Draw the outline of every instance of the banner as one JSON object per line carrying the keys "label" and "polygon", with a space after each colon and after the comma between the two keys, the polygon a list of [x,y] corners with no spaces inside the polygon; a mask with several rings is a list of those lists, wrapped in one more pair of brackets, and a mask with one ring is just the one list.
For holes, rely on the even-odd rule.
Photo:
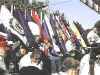
{"label": "banner", "polygon": [[[23,43],[26,45],[27,44],[27,39],[26,39],[26,36],[22,35],[19,32],[21,32],[19,31],[19,32],[18,31],[16,31],[17,29],[15,26],[18,26],[19,29],[20,25],[19,22],[17,22],[17,21],[10,12],[4,5],[1,6],[1,11],[0,11],[0,21],[6,29],[7,31],[10,31],[12,34],[16,35],[19,39],[22,40]],[[16,25],[12,27],[13,23],[15,23],[14,25]],[[22,32],[23,32],[23,29]],[[16,22],[17,22],[17,23]],[[14,28],[15,27],[15,28]],[[16,28],[16,29],[15,28]],[[9,37],[8,37],[9,38]]]}

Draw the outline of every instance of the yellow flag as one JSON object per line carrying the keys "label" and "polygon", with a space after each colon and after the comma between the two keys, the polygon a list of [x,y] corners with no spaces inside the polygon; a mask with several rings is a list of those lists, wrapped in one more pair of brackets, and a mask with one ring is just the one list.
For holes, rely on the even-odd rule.
{"label": "yellow flag", "polygon": [[83,46],[81,47],[86,47],[86,44],[81,35],[79,31],[75,25],[72,20],[69,20],[69,25],[72,30],[77,37],[78,38],[80,39],[80,44]]}

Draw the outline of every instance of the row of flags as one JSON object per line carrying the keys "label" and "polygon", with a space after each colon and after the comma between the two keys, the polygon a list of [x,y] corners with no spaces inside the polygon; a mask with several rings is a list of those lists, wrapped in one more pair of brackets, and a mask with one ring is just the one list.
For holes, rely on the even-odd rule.
{"label": "row of flags", "polygon": [[54,43],[53,38],[53,36],[59,37],[57,38],[59,39],[61,44],[60,43],[60,48],[61,46],[64,52],[65,50],[65,44],[66,40],[68,40],[70,38],[71,34],[74,34],[78,37],[76,38],[81,40],[79,41],[82,47],[86,47],[86,44],[81,35],[78,29],[75,25],[73,21],[71,20],[67,20],[69,21],[64,20],[59,16],[54,14],[50,14],[49,18],[46,13],[42,13],[42,19],[41,21],[36,11],[28,9],[26,9],[26,16],[25,14],[20,8],[18,9],[10,9],[14,11],[13,12],[12,14],[11,12],[6,6],[2,5],[1,7],[0,16],[0,24],[4,24],[3,25],[7,30],[5,31],[10,31],[11,33],[15,35],[27,46],[31,46],[35,44],[35,36],[38,35],[40,36],[40,38],[47,36],[48,36],[48,37],[52,42],[51,41],[52,45],[52,48]]}
{"label": "row of flags", "polygon": [[71,19],[69,22],[70,26],[74,33],[75,35],[76,33],[77,38],[81,39],[80,40],[80,44],[84,47],[86,47],[85,41],[83,39],[79,31]]}

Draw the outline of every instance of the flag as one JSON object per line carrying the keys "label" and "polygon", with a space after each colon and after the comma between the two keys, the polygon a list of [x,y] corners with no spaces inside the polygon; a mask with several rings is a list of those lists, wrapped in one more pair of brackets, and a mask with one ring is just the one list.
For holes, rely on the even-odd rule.
{"label": "flag", "polygon": [[32,10],[26,9],[26,21],[33,21],[33,19],[31,15],[31,11]]}
{"label": "flag", "polygon": [[50,21],[54,34],[55,35],[56,34],[59,38],[60,36],[59,32],[60,28],[54,15],[55,14],[53,14],[50,19]]}
{"label": "flag", "polygon": [[63,21],[61,21],[61,23],[64,29],[64,33],[66,33],[66,27]]}
{"label": "flag", "polygon": [[54,35],[50,22],[47,16],[48,15],[44,15],[44,18],[48,28],[50,35],[51,39],[53,39],[53,35]]}
{"label": "flag", "polygon": [[35,11],[32,11],[32,17],[35,22],[39,25],[40,31],[40,39],[42,36],[42,28],[39,17],[38,16]]}
{"label": "flag", "polygon": [[36,35],[40,35],[40,29],[38,25],[34,22],[32,17],[31,14],[31,10],[27,9],[26,10],[26,20],[28,23],[28,25],[31,31],[34,36]]}
{"label": "flag", "polygon": [[62,24],[61,23],[59,16],[55,16],[56,22],[58,26],[59,30],[58,29],[59,38],[60,36],[62,40],[63,38],[63,41],[66,41],[67,37],[67,35],[68,34],[64,33],[64,29]]}
{"label": "flag", "polygon": [[57,35],[57,30],[56,23],[54,17],[54,15],[52,13],[50,16],[50,22],[52,29],[54,33],[54,35]]}
{"label": "flag", "polygon": [[50,37],[49,31],[45,21],[44,18],[42,22],[43,34],[44,36],[47,35]]}
{"label": "flag", "polygon": [[60,25],[59,20],[57,16],[55,16],[56,23],[56,27],[57,26],[59,30],[62,29]]}
{"label": "flag", "polygon": [[38,16],[35,11],[32,11],[32,17],[35,22],[39,25],[41,24],[40,21],[39,17]]}
{"label": "flag", "polygon": [[64,37],[66,36],[64,33],[64,29],[59,20],[58,16],[55,16],[56,22],[56,26],[58,27],[58,31],[59,37],[61,37],[64,41]]}
{"label": "flag", "polygon": [[51,53],[53,53],[55,52],[54,49],[53,35],[54,35],[50,22],[46,14],[45,13],[43,19],[45,23],[45,25],[44,26],[46,30],[46,32],[49,36],[49,38],[51,41],[52,48]]}
{"label": "flag", "polygon": [[[0,17],[0,21],[6,29],[6,30],[11,32],[11,33],[15,35],[21,40],[22,40],[22,41],[26,46],[27,41],[26,36],[20,34],[11,26],[11,22],[14,18],[15,19],[8,9],[7,10],[6,6],[2,5],[1,8]],[[9,34],[8,37],[9,39]]]}
{"label": "flag", "polygon": [[64,21],[61,21],[61,23],[63,26],[64,30],[64,34],[66,34],[67,39],[69,39],[71,34],[70,33],[68,26],[68,24],[65,25]]}
{"label": "flag", "polygon": [[29,43],[29,46],[35,45],[34,42],[35,44],[35,40],[31,31],[28,25],[28,23],[25,19],[23,12],[22,13],[21,9],[16,10],[18,9],[16,9],[15,13],[18,15],[15,15],[19,21],[21,25],[24,30],[25,35]]}
{"label": "flag", "polygon": [[87,34],[85,30],[83,29],[82,25],[77,22],[73,22],[79,31],[84,41],[85,41],[86,45],[88,45]]}
{"label": "flag", "polygon": [[[65,40],[64,41],[62,36],[61,33],[63,33],[62,29],[61,28],[60,24],[58,22],[55,16],[51,19],[51,22],[53,20],[54,23],[55,29],[57,33],[56,35],[58,36],[58,39],[59,39],[59,44],[58,44],[58,47],[59,47],[62,53],[65,54],[67,50],[66,50],[66,48],[65,48]],[[51,25],[51,26],[53,26]],[[54,34],[55,35],[55,34]],[[61,36],[61,37],[60,36]],[[60,39],[61,38],[61,39]]]}
{"label": "flag", "polygon": [[31,21],[30,22],[29,20],[28,25],[31,31],[34,36],[36,35],[40,35],[40,30],[37,24]]}
{"label": "flag", "polygon": [[85,42],[81,36],[81,35],[77,28],[73,22],[72,20],[69,21],[70,27],[73,31],[75,35],[76,35],[79,40],[80,38],[80,44],[83,46],[81,47],[86,47],[86,46]]}
{"label": "flag", "polygon": [[[50,40],[50,35],[48,29],[48,28],[44,19],[44,18],[43,16],[42,22],[43,34],[44,41],[45,40]],[[48,53],[48,51],[45,47],[44,49],[44,54],[47,55]]]}

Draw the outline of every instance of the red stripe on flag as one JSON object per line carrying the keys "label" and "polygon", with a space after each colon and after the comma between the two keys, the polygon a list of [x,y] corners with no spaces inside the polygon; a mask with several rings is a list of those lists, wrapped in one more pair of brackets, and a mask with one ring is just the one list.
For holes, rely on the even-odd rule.
{"label": "red stripe on flag", "polygon": [[36,12],[32,11],[32,17],[37,24],[40,25],[40,21],[38,17],[35,13]]}
{"label": "red stripe on flag", "polygon": [[63,21],[62,20],[62,24],[64,29],[64,33],[66,33],[66,27]]}

